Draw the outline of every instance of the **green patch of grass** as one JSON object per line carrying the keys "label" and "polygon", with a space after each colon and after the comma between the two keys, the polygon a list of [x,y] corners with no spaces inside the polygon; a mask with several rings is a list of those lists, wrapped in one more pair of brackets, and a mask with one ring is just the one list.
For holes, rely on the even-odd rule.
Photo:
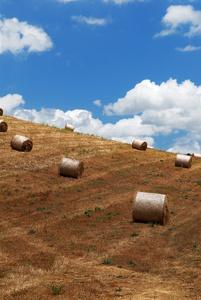
{"label": "green patch of grass", "polygon": [[51,286],[53,295],[57,295],[61,294],[63,287],[64,286],[57,286],[53,285]]}
{"label": "green patch of grass", "polygon": [[87,253],[90,253],[91,251],[95,251],[96,247],[96,246],[92,244],[90,245],[89,245],[87,249]]}
{"label": "green patch of grass", "polygon": [[37,207],[36,210],[39,211],[44,212],[42,211],[47,210],[47,208],[45,207]]}
{"label": "green patch of grass", "polygon": [[108,264],[106,265],[112,264],[112,261],[110,257],[106,259],[103,259],[105,260],[101,263],[104,264]]}
{"label": "green patch of grass", "polygon": [[173,231],[177,228],[173,227],[168,229],[169,231]]}
{"label": "green patch of grass", "polygon": [[86,210],[85,210],[84,214],[89,217],[91,217],[90,212],[92,212],[92,210],[90,209]]}
{"label": "green patch of grass", "polygon": [[127,262],[132,266],[130,267],[134,268],[138,265],[131,260]]}
{"label": "green patch of grass", "polygon": [[101,208],[99,207],[95,207],[95,211],[101,211]]}
{"label": "green patch of grass", "polygon": [[135,237],[139,235],[140,234],[138,234],[134,232],[130,235],[133,237]]}
{"label": "green patch of grass", "polygon": [[172,215],[176,215],[176,213],[172,211],[170,212]]}
{"label": "green patch of grass", "polygon": [[67,217],[65,215],[61,218],[63,219],[67,219]]}
{"label": "green patch of grass", "polygon": [[201,185],[201,181],[193,181],[199,185]]}
{"label": "green patch of grass", "polygon": [[56,193],[56,197],[61,197],[62,195],[58,193],[57,195]]}
{"label": "green patch of grass", "polygon": [[197,248],[197,244],[195,242],[192,247],[193,251],[194,250]]}

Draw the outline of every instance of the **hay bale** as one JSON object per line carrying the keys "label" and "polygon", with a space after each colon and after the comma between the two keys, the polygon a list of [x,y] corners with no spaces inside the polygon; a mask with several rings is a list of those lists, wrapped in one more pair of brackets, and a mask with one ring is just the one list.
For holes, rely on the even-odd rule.
{"label": "hay bale", "polygon": [[168,204],[167,197],[166,195],[153,193],[137,192],[138,193],[134,196],[133,217],[133,221],[148,222],[159,223],[163,225],[167,223],[169,216]]}
{"label": "hay bale", "polygon": [[83,162],[80,162],[80,161],[68,158],[63,158],[60,164],[59,170],[59,174],[63,176],[72,177],[77,178],[81,176],[84,170],[84,166]]}
{"label": "hay bale", "polygon": [[8,127],[7,123],[2,120],[0,120],[0,132],[6,132]]}
{"label": "hay bale", "polygon": [[11,147],[16,150],[29,152],[31,151],[33,146],[33,142],[27,138],[26,137],[19,135],[17,135],[13,137],[11,141]]}
{"label": "hay bale", "polygon": [[201,158],[201,154],[197,153],[193,153],[192,156],[196,158]]}
{"label": "hay bale", "polygon": [[147,142],[143,141],[139,139],[134,139],[132,143],[132,148],[134,148],[140,150],[144,150],[144,152],[147,148]]}
{"label": "hay bale", "polygon": [[70,129],[68,130],[74,131],[74,126],[70,124],[66,124],[65,127],[65,129]]}
{"label": "hay bale", "polygon": [[4,109],[0,108],[0,116],[4,115],[3,114],[3,110]]}
{"label": "hay bale", "polygon": [[181,154],[177,154],[175,161],[175,166],[183,167],[188,168],[190,168],[192,163],[192,156],[185,155]]}

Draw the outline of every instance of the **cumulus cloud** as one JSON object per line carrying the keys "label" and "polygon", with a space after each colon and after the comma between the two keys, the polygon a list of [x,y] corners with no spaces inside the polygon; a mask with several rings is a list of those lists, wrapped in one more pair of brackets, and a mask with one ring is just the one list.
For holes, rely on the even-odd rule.
{"label": "cumulus cloud", "polygon": [[0,107],[2,107],[4,111],[4,114],[10,115],[20,119],[27,120],[38,123],[42,123],[56,126],[60,128],[64,128],[65,124],[68,123],[75,125],[75,131],[79,132],[92,134],[115,140],[124,142],[131,143],[134,137],[145,138],[147,142],[151,145],[154,143],[154,139],[151,136],[157,131],[159,131],[159,127],[151,124],[142,124],[142,121],[139,116],[134,116],[134,118],[127,119],[123,119],[114,124],[111,123],[103,124],[101,120],[93,118],[92,114],[90,111],[78,109],[70,111],[65,112],[59,109],[42,108],[39,112],[34,109],[25,109],[21,106],[25,103],[21,95],[16,94],[12,95],[10,94],[0,98]]}
{"label": "cumulus cloud", "polygon": [[200,140],[201,142],[201,135],[199,134],[194,133],[190,132],[191,133],[188,133],[184,136],[180,137],[173,141],[173,146],[168,149],[167,150],[167,151],[177,153],[177,152],[186,154],[187,153],[201,153],[201,148],[199,142]]}
{"label": "cumulus cloud", "polygon": [[138,84],[132,89],[128,91],[124,98],[120,98],[117,102],[104,106],[104,110],[107,115],[127,115],[143,113],[153,110],[157,113],[161,111],[167,111],[174,108],[183,109],[192,111],[199,107],[200,107],[200,100],[201,86],[197,86],[189,80],[186,80],[180,84],[175,80],[170,78],[167,82],[163,82],[159,85],[155,84],[156,83],[149,80],[144,80]]}
{"label": "cumulus cloud", "polygon": [[41,27],[38,27],[30,25],[26,22],[20,22],[16,17],[11,19],[4,19],[0,20],[0,54],[9,51],[14,54],[18,54],[24,52],[40,52],[48,50],[53,46],[52,42],[50,38],[44,31]]}
{"label": "cumulus cloud", "polygon": [[190,37],[201,34],[201,11],[199,10],[195,10],[193,6],[189,5],[172,5],[167,8],[167,11],[165,15],[162,20],[162,22],[166,29],[163,30],[159,33],[154,36],[156,37],[161,37],[182,32],[184,35]]}
{"label": "cumulus cloud", "polygon": [[5,115],[13,115],[14,110],[15,108],[20,106],[24,104],[25,102],[22,96],[18,94],[9,94],[3,97],[0,97],[0,106],[3,110]]}
{"label": "cumulus cloud", "polygon": [[177,47],[176,50],[182,52],[189,52],[201,50],[201,46],[197,46],[187,45],[187,46],[183,48]]}
{"label": "cumulus cloud", "polygon": [[99,107],[101,107],[102,106],[101,101],[102,100],[97,100],[93,101],[93,104]]}
{"label": "cumulus cloud", "polygon": [[119,141],[130,143],[136,138],[140,138],[148,142],[149,146],[154,146],[154,137],[159,136],[166,136],[172,133],[176,134],[179,138],[169,145],[168,151],[185,153],[186,152],[200,152],[201,138],[201,124],[200,120],[201,110],[201,86],[197,86],[189,80],[186,80],[179,85],[176,80],[171,79],[158,85],[149,80],[145,80],[138,84],[123,97],[113,104],[110,104],[104,107],[106,113],[111,114],[126,115],[126,117],[122,118],[114,124],[110,123],[103,124],[101,120],[94,118],[90,111],[78,109],[65,112],[59,109],[42,108],[39,112],[34,109],[24,109],[22,105],[26,104],[22,96],[17,94],[12,95],[10,94],[0,98],[0,107],[2,107],[5,113],[21,119],[28,120],[38,123],[43,123],[56,126],[60,128],[64,128],[65,124],[69,123],[75,126],[75,131],[92,134]]}
{"label": "cumulus cloud", "polygon": [[91,25],[103,26],[107,24],[107,19],[101,18],[86,17],[81,15],[77,16],[72,16],[72,20],[77,22],[80,23],[84,24]]}
{"label": "cumulus cloud", "polygon": [[[179,85],[176,80],[170,79],[169,80],[158,85],[149,80],[145,80],[135,86],[132,90],[128,91],[124,98],[120,98],[117,102],[104,106],[104,110],[107,115],[134,115],[134,119],[124,119],[127,120],[138,120],[140,125],[138,128],[140,128],[139,135],[147,134],[149,136],[155,136],[160,134],[165,135],[178,131],[182,131],[191,132],[193,135],[201,131],[200,114],[201,116],[201,86],[197,86],[189,80],[186,80]],[[177,147],[173,146],[172,150],[182,149],[180,145],[176,142]],[[192,147],[191,143],[188,148]],[[129,126],[133,126],[131,122]]]}

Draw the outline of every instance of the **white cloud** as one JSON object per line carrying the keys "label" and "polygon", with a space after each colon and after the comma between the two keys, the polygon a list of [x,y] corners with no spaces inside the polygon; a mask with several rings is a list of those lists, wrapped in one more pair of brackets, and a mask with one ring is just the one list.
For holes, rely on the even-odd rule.
{"label": "white cloud", "polygon": [[171,109],[183,109],[186,111],[190,110],[191,111],[196,109],[200,107],[200,100],[201,86],[197,86],[189,80],[186,80],[179,85],[176,80],[170,79],[166,82],[162,82],[160,86],[149,80],[144,80],[138,84],[132,89],[128,91],[124,98],[120,98],[117,102],[104,106],[104,110],[107,115],[125,115],[138,114],[148,112],[152,110],[156,112],[167,111]]}
{"label": "white cloud", "polygon": [[182,32],[184,35],[190,37],[201,34],[201,11],[199,10],[195,10],[193,6],[189,5],[172,5],[167,8],[167,11],[165,15],[162,20],[162,22],[166,28],[166,29],[155,35],[155,37],[159,37],[159,36],[163,37],[168,35]]}
{"label": "white cloud", "polygon": [[54,109],[42,108],[39,112],[34,109],[23,109],[20,105],[25,103],[21,95],[16,94],[12,95],[10,94],[0,98],[0,107],[4,109],[4,114],[10,115],[20,119],[27,120],[38,123],[42,123],[56,126],[60,128],[64,128],[65,124],[69,123],[75,126],[75,131],[79,132],[92,134],[119,141],[125,142],[132,143],[133,139],[138,137],[145,138],[151,146],[154,142],[153,138],[151,136],[159,129],[154,125],[149,125],[143,124],[139,116],[135,116],[134,118],[127,119],[123,119],[119,121],[115,124],[108,123],[104,124],[98,119],[94,119],[91,112],[84,110],[77,109],[72,111],[67,111],[65,112],[59,109]]}
{"label": "white cloud", "polygon": [[80,15],[78,16],[72,16],[72,20],[77,22],[80,23],[81,23],[89,25],[94,25],[103,26],[107,24],[107,20],[103,18],[99,18],[87,17]]}
{"label": "white cloud", "polygon": [[201,153],[201,149],[200,145],[198,141],[201,141],[201,135],[199,134],[194,134],[191,132],[189,133],[186,134],[186,135],[179,138],[175,140],[173,146],[168,149],[167,151],[171,152],[187,154],[188,153]]}
{"label": "white cloud", "polygon": [[101,107],[102,106],[101,101],[102,100],[97,100],[93,101],[93,104],[99,107]]}
{"label": "white cloud", "polygon": [[[133,119],[124,119],[124,128],[126,128],[126,120],[128,121],[131,128],[137,128],[137,134],[150,136],[152,137],[158,135],[167,135],[176,131],[184,131],[194,135],[201,132],[201,124],[200,120],[201,110],[201,86],[197,86],[189,80],[184,81],[179,85],[176,80],[170,79],[166,82],[161,83],[161,85],[157,85],[149,80],[145,80],[135,86],[132,90],[128,91],[125,97],[120,99],[116,102],[105,106],[104,108],[106,115],[134,115]],[[170,150],[178,151],[180,148],[182,152],[183,144],[176,142],[175,146]],[[201,142],[201,136],[197,136],[196,142]],[[192,144],[188,144],[189,150],[192,148]],[[138,120],[138,127],[134,121]],[[136,115],[140,113],[140,117]]]}
{"label": "white cloud", "polygon": [[13,112],[16,107],[20,107],[19,106],[24,104],[25,102],[22,97],[21,95],[17,94],[9,94],[3,97],[0,97],[0,106],[3,110],[4,111],[4,115],[13,115]]}
{"label": "white cloud", "polygon": [[[201,138],[201,124],[200,120],[201,110],[201,86],[197,86],[189,80],[184,81],[179,85],[176,80],[171,79],[158,85],[149,80],[145,80],[138,84],[126,94],[124,98],[118,100],[116,103],[105,106],[105,112],[112,114],[131,115],[131,117],[126,117],[121,119],[114,124],[110,123],[103,124],[101,120],[93,118],[91,111],[78,109],[65,112],[59,109],[53,109],[43,108],[39,111],[32,109],[25,109],[21,107],[25,102],[22,96],[17,94],[12,95],[10,94],[0,98],[0,107],[4,109],[4,114],[8,114],[20,119],[29,120],[38,123],[43,123],[56,126],[60,128],[64,128],[65,124],[69,123],[75,126],[75,131],[92,134],[119,141],[130,143],[136,138],[140,138],[148,142],[149,146],[154,146],[154,137],[160,135],[167,136],[172,133],[177,134],[178,138],[168,150],[174,152],[200,152]],[[181,138],[181,132],[185,135]]]}
{"label": "white cloud", "polygon": [[177,47],[176,50],[182,52],[189,52],[201,50],[201,46],[197,46],[187,45],[187,46],[183,48]]}
{"label": "white cloud", "polygon": [[49,49],[53,46],[52,42],[50,38],[44,31],[41,27],[38,27],[30,25],[26,22],[20,22],[16,17],[11,19],[6,19],[0,20],[0,54],[9,51],[14,54],[18,54],[24,52],[40,52],[45,51]]}

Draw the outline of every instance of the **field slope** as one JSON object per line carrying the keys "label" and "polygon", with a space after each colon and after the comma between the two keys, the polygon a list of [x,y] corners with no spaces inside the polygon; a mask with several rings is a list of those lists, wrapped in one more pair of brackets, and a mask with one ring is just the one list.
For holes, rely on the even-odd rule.
{"label": "field slope", "polygon": [[[131,145],[68,131],[24,121],[12,117],[2,116],[8,125],[8,131],[0,134],[0,276],[0,299],[25,299],[29,300],[58,299],[201,299],[201,186],[201,160],[194,158],[191,169],[174,167],[175,154],[151,149],[140,151],[132,149]],[[136,191],[161,193],[168,195],[169,202],[170,220],[166,226],[132,222],[133,195]],[[85,169],[81,179],[59,177],[58,170],[61,158],[65,156],[83,161]],[[33,140],[33,148],[31,152],[26,153],[13,150],[9,144],[14,134],[21,134]]]}

